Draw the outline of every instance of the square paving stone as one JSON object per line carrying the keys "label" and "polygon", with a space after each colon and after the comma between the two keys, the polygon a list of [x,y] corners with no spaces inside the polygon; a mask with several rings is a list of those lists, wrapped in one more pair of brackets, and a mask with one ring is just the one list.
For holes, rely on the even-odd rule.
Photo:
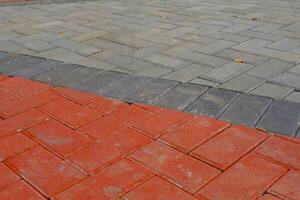
{"label": "square paving stone", "polygon": [[262,97],[253,95],[242,94],[236,99],[220,117],[220,119],[226,120],[237,124],[244,124],[249,126],[253,126],[257,123],[261,116],[266,110],[270,104],[271,104],[272,100],[271,98]]}
{"label": "square paving stone", "polygon": [[177,86],[161,96],[156,100],[153,103],[153,104],[165,107],[172,108],[180,110],[182,110],[188,106],[191,103],[199,96],[208,89],[208,87],[202,86],[195,84],[188,83],[184,83]]}
{"label": "square paving stone", "polygon": [[179,83],[176,81],[174,81],[162,79],[156,79],[143,86],[130,95],[125,98],[128,101],[133,102],[150,103],[152,102],[157,98],[168,91],[172,88],[176,86]]}
{"label": "square paving stone", "polygon": [[296,136],[295,135],[299,127],[300,115],[300,104],[298,103],[286,101],[278,100],[273,103],[262,118],[257,127],[261,127],[270,131],[285,134],[292,136]]}
{"label": "square paving stone", "polygon": [[270,83],[271,82],[266,82],[256,88],[249,93],[255,95],[271,97],[275,99],[280,99],[284,97],[293,90],[292,88],[276,84]]}
{"label": "square paving stone", "polygon": [[190,112],[194,114],[201,114],[206,115],[212,117],[217,117],[225,110],[227,106],[231,104],[231,103],[239,94],[238,92],[230,91],[229,90],[217,89],[214,88],[209,90],[198,98],[185,109],[185,111]]}
{"label": "square paving stone", "polygon": [[101,94],[105,96],[108,96],[117,98],[122,99],[129,95],[130,95],[133,93],[142,86],[153,80],[154,79],[146,77],[140,76],[138,76],[130,75],[121,80],[117,81],[116,81],[101,89],[96,92],[97,94]]}

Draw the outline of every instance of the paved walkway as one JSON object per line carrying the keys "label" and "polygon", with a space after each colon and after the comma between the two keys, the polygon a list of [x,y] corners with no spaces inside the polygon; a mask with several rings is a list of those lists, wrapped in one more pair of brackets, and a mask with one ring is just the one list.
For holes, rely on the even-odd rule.
{"label": "paved walkway", "polygon": [[228,1],[220,0],[187,0],[183,1],[167,0],[144,1],[140,0],[102,0],[94,2],[43,5],[11,6],[0,8],[0,50],[38,56],[105,70],[112,70],[156,78],[161,78],[178,81],[188,82],[217,87],[270,97],[277,99],[285,99],[300,102],[300,4],[299,0],[263,0],[259,1],[237,0]]}
{"label": "paved walkway", "polygon": [[51,86],[46,84],[16,77],[12,78],[0,75],[0,200],[34,199],[73,200],[80,199],[99,200],[111,199],[134,200],[231,200],[235,199],[246,200],[300,200],[300,140],[280,135],[270,135],[265,132],[216,120],[202,116],[196,116],[173,110],[141,104],[129,104],[89,93],[84,93],[77,90]]}

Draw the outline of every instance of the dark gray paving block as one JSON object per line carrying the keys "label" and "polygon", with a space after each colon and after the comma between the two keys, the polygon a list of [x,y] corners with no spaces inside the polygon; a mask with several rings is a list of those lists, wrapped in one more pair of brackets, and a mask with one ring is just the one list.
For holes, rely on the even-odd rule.
{"label": "dark gray paving block", "polygon": [[182,83],[184,84],[180,84],[166,93],[161,96],[156,100],[153,103],[153,104],[165,107],[172,108],[180,110],[183,110],[199,96],[203,93],[208,89],[208,87],[195,84],[187,83]]}
{"label": "dark gray paving block", "polygon": [[111,71],[106,71],[102,73],[100,73],[98,74],[89,78],[80,84],[75,86],[75,88],[85,91],[90,92],[95,92],[108,85],[115,81],[125,78],[125,76],[129,76],[127,74]]}
{"label": "dark gray paving block", "polygon": [[216,118],[217,117],[224,111],[227,107],[239,94],[240,93],[232,91],[214,88],[209,90],[198,98],[191,104],[185,109],[185,111],[190,112],[194,114],[201,114]]}
{"label": "dark gray paving block", "polygon": [[263,97],[258,96],[254,95],[241,94],[224,112],[220,117],[220,119],[221,119],[232,122],[232,123],[248,125],[249,126],[255,126],[270,104],[271,104],[272,100],[271,98]]}
{"label": "dark gray paving block", "polygon": [[52,69],[43,73],[33,77],[32,79],[42,81],[48,83],[53,83],[64,78],[69,74],[78,70],[83,69],[83,67],[76,65],[69,64],[65,64],[61,63]]}
{"label": "dark gray paving block", "polygon": [[299,127],[300,115],[300,104],[298,103],[286,101],[278,100],[279,101],[275,101],[267,111],[260,121],[257,126],[268,130],[274,132],[280,133],[292,136],[296,136],[295,135]]}
{"label": "dark gray paving block", "polygon": [[130,75],[125,78],[118,81],[116,81],[103,88],[96,92],[98,94],[117,98],[122,99],[129,95],[130,95],[133,93],[142,86],[149,82],[153,80],[152,78],[140,76]]}
{"label": "dark gray paving block", "polygon": [[71,87],[71,88],[75,87],[84,81],[104,71],[102,70],[91,68],[86,68],[82,67],[78,70],[76,70],[71,73],[66,74],[59,80],[53,83],[56,85],[62,86],[65,87]]}
{"label": "dark gray paving block", "polygon": [[168,91],[172,88],[176,86],[179,83],[176,81],[169,80],[163,79],[156,79],[141,87],[132,94],[126,97],[125,96],[125,100],[132,102],[150,103],[154,101],[157,98]]}

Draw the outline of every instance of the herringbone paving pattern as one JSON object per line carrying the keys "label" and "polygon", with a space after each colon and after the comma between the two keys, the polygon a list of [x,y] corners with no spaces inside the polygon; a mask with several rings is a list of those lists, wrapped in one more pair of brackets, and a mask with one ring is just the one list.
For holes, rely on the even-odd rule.
{"label": "herringbone paving pattern", "polygon": [[8,77],[1,74],[0,82],[0,200],[34,199],[73,200],[81,199],[98,200],[112,199],[133,200],[165,200],[169,199],[180,200],[231,200],[235,199],[250,200],[300,200],[299,186],[300,182],[300,139],[266,133],[266,132],[202,116],[196,116],[174,110],[137,103],[128,104],[121,101],[62,87],[56,87],[18,77]]}

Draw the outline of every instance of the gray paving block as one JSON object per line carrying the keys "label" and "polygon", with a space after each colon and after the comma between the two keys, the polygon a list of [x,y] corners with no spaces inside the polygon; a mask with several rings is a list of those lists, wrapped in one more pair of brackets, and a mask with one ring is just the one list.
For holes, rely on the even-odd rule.
{"label": "gray paving block", "polygon": [[216,118],[217,117],[225,110],[227,106],[229,106],[232,102],[239,94],[238,92],[231,91],[220,89],[219,89],[214,88],[209,90],[198,98],[185,109],[185,111],[190,112],[194,114],[200,114],[205,115]]}
{"label": "gray paving block", "polygon": [[242,51],[251,52],[255,52],[256,50],[261,48],[273,42],[270,42],[272,41],[257,39],[252,39],[250,40],[249,40],[233,47],[233,49]]}
{"label": "gray paving block", "polygon": [[83,69],[75,71],[75,72],[68,74],[62,79],[54,82],[55,85],[66,87],[70,87],[73,88],[89,78],[95,76],[103,71],[99,69],[87,68],[83,68]]}
{"label": "gray paving block", "polygon": [[272,59],[268,60],[247,71],[248,72],[246,73],[260,78],[269,79],[292,67],[294,66],[294,64],[287,62],[275,59]]}
{"label": "gray paving block", "polygon": [[180,110],[183,110],[199,96],[203,93],[208,89],[208,87],[195,84],[187,83],[182,83],[184,84],[180,84],[174,88],[164,94],[154,101],[153,104],[158,105],[164,107],[172,108]]}
{"label": "gray paving block", "polygon": [[264,80],[257,78],[244,74],[241,75],[236,77],[226,82],[219,86],[221,88],[225,89],[238,91],[243,92],[247,92],[252,89],[253,89],[263,82],[264,82]]}
{"label": "gray paving block", "polygon": [[292,136],[296,136],[295,135],[299,127],[300,115],[300,104],[298,103],[280,100],[276,100],[267,111],[258,124],[257,127],[260,127],[270,131],[284,134]]}
{"label": "gray paving block", "polygon": [[208,80],[201,78],[197,77],[199,78],[192,79],[194,80],[189,81],[190,83],[202,85],[212,87],[216,87],[220,84],[209,80]]}
{"label": "gray paving block", "polygon": [[300,40],[298,39],[288,38],[284,38],[280,40],[273,43],[267,46],[270,48],[271,48],[284,51],[288,51],[294,48],[295,48],[300,45]]}
{"label": "gray paving block", "polygon": [[292,88],[280,85],[271,83],[269,82],[267,82],[262,84],[250,92],[250,94],[252,94],[262,96],[271,97],[275,99],[281,99],[291,92],[293,90]]}
{"label": "gray paving block", "polygon": [[126,97],[125,96],[125,100],[132,102],[150,103],[154,101],[154,100],[168,91],[172,88],[176,86],[179,83],[176,81],[174,81],[162,79],[154,79],[154,80],[145,85],[141,87],[132,94]]}
{"label": "gray paving block", "polygon": [[64,78],[69,74],[78,70],[82,69],[84,68],[77,65],[67,64],[62,63],[50,70],[36,76],[32,77],[33,80],[37,80],[42,81],[48,83],[53,83]]}
{"label": "gray paving block", "polygon": [[285,100],[295,102],[300,103],[300,91],[294,91],[286,97]]}
{"label": "gray paving block", "polygon": [[129,95],[130,95],[136,91],[139,88],[154,79],[146,77],[140,76],[130,75],[125,78],[118,81],[116,81],[101,89],[96,92],[97,94],[101,94],[101,95],[113,97],[117,98],[122,99]]}
{"label": "gray paving block", "polygon": [[90,77],[78,85],[75,86],[75,88],[85,91],[90,92],[95,92],[101,89],[115,81],[117,81],[126,77],[127,75],[126,74],[112,71],[107,71],[100,73]]}
{"label": "gray paving block", "polygon": [[295,73],[296,74],[300,74],[300,64],[297,65],[288,70],[287,72]]}
{"label": "gray paving block", "polygon": [[287,72],[288,73],[283,73],[278,76],[271,81],[282,84],[293,87],[300,89],[300,75],[298,74],[289,73]]}
{"label": "gray paving block", "polygon": [[252,95],[245,94],[241,94],[224,112],[220,117],[220,119],[221,119],[232,122],[232,123],[248,125],[249,126],[255,126],[258,121],[262,115],[266,110],[272,101],[272,99],[270,98],[263,97]]}

